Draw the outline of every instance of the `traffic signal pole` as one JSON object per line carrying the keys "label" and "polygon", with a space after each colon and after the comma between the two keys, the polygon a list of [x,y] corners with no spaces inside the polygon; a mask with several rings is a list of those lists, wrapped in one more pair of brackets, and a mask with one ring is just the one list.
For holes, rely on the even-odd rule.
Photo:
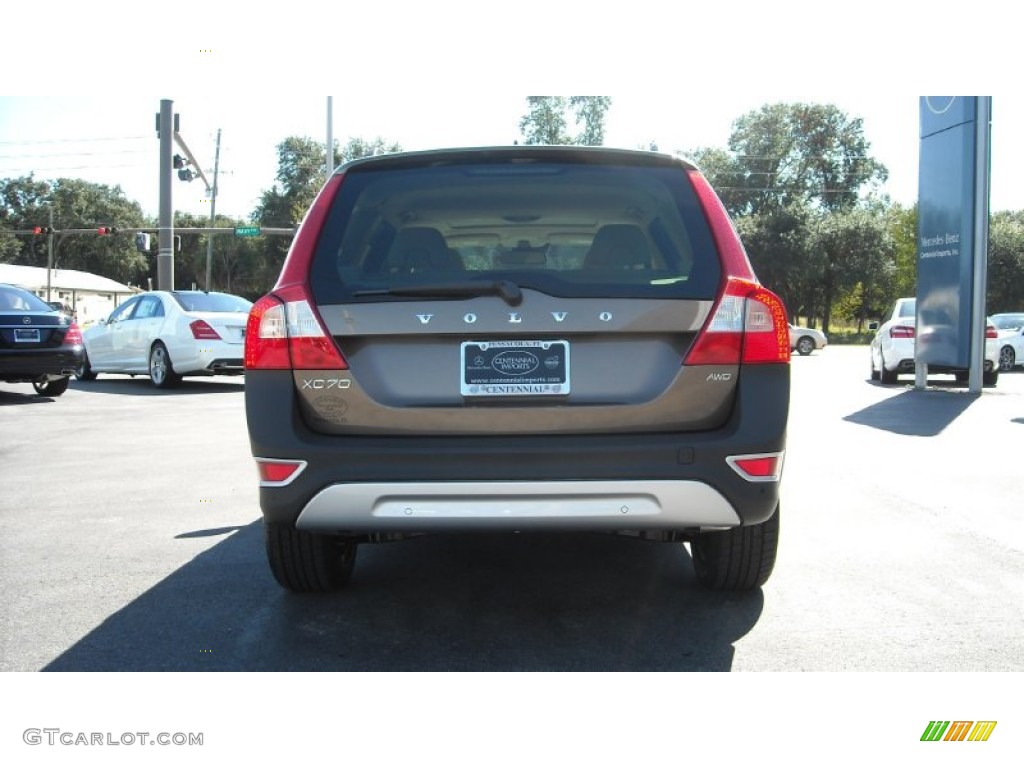
{"label": "traffic signal pole", "polygon": [[[220,147],[221,133],[221,129],[218,129],[217,134],[213,182],[211,190],[211,202],[210,225],[211,228],[215,226],[215,216]],[[212,291],[212,259],[213,237],[208,235],[207,242],[206,273],[206,292]]]}
{"label": "traffic signal pole", "polygon": [[157,266],[158,289],[169,291],[174,290],[173,219],[172,196],[172,152],[174,135],[173,122],[173,101],[165,99],[160,101],[159,128],[160,159],[159,164],[159,228]]}

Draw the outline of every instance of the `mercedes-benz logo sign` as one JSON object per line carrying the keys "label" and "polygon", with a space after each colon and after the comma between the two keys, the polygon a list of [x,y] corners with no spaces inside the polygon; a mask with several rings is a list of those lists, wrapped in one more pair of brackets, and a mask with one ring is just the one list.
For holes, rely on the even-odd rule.
{"label": "mercedes-benz logo sign", "polygon": [[943,114],[949,110],[957,99],[957,96],[926,96],[925,101],[930,111],[934,114],[939,115]]}
{"label": "mercedes-benz logo sign", "polygon": [[32,320],[31,317],[27,316],[23,317],[23,324],[31,324]]}

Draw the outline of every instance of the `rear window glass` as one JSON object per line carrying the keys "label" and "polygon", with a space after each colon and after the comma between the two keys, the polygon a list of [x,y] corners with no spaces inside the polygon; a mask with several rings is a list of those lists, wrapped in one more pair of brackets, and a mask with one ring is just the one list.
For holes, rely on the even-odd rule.
{"label": "rear window glass", "polygon": [[10,286],[0,286],[0,311],[55,312],[54,308],[38,297],[24,290]]}
{"label": "rear window glass", "polygon": [[[547,162],[509,163],[410,168],[353,167],[346,175],[318,243],[312,271],[313,291],[317,302],[359,301],[361,292],[456,282],[505,280],[555,296],[596,296],[670,298],[712,298],[720,280],[719,262],[703,212],[684,171],[678,167],[645,167]],[[378,294],[364,300],[382,301]]]}
{"label": "rear window glass", "polygon": [[175,293],[173,295],[176,301],[187,311],[216,312],[247,312],[252,308],[252,303],[245,299],[234,295],[215,293]]}

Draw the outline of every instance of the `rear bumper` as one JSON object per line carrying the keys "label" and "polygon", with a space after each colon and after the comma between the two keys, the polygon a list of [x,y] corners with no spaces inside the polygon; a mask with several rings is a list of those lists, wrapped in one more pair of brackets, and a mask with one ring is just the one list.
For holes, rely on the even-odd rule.
{"label": "rear bumper", "polygon": [[24,382],[32,381],[42,376],[60,376],[72,374],[82,360],[81,347],[69,347],[65,348],[36,350],[4,350],[0,355],[0,380],[11,382],[19,381]]}
{"label": "rear bumper", "polygon": [[[741,371],[735,408],[725,424],[714,430],[685,433],[556,435],[358,436],[322,435],[308,429],[299,411],[291,371],[247,371],[245,398],[252,455],[265,458],[298,459],[308,464],[287,486],[260,488],[260,503],[265,520],[323,531],[346,532],[499,529],[687,530],[759,523],[771,517],[778,502],[780,482],[752,482],[740,476],[726,461],[731,456],[785,451],[790,383],[788,365],[747,366]],[[623,497],[634,512],[621,512]]]}
{"label": "rear bumper", "polygon": [[352,531],[357,532],[484,530],[516,528],[521,530],[570,529],[595,530],[610,529],[719,530],[736,526],[741,522],[729,502],[718,492],[703,483],[692,481],[637,480],[615,481],[476,483],[349,483],[332,485],[319,492],[304,508],[295,524],[300,529],[318,532]]}

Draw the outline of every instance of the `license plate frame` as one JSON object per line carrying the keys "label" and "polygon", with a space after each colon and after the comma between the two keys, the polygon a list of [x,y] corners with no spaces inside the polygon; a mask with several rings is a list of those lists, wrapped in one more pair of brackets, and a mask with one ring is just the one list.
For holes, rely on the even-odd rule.
{"label": "license plate frame", "polygon": [[41,339],[40,334],[40,330],[37,328],[14,328],[14,339],[16,343],[40,343]]}
{"label": "license plate frame", "polygon": [[566,339],[552,340],[515,340],[463,341],[460,350],[460,394],[468,398],[505,397],[566,397],[571,390],[570,344]]}

